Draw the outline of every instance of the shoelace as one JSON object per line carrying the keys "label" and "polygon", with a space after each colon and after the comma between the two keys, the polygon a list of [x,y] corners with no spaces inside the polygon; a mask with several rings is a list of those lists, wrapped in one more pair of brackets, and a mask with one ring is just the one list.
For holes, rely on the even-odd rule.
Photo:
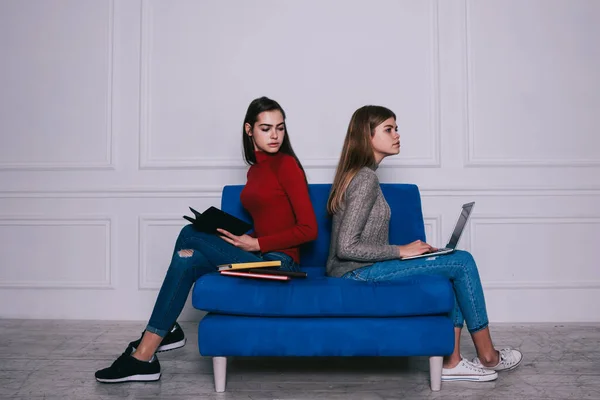
{"label": "shoelace", "polygon": [[469,369],[476,372],[483,373],[484,371],[483,369],[476,366],[467,360],[463,360],[465,366]]}
{"label": "shoelace", "polygon": [[487,371],[483,368],[477,366],[465,358],[463,358],[459,364],[455,367],[453,368],[456,368],[462,364],[463,364],[463,366],[472,371],[476,372],[480,374],[485,374]]}
{"label": "shoelace", "polygon": [[500,363],[506,362],[506,364],[512,364],[516,361],[513,352],[509,349],[501,349],[500,352]]}
{"label": "shoelace", "polygon": [[[500,364],[505,363],[509,365],[514,363],[515,361],[513,353],[511,348],[505,348],[498,351],[499,355],[499,362],[498,360],[497,366],[502,365]],[[477,362],[481,364],[480,358],[476,358]]]}

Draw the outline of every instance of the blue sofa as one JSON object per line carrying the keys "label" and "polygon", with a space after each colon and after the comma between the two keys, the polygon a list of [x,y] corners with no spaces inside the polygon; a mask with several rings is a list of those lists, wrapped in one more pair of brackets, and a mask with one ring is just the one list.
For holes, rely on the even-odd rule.
{"label": "blue sofa", "polygon": [[[434,276],[417,276],[393,282],[379,283],[368,283],[324,276],[330,240],[331,221],[326,212],[326,204],[330,188],[330,184],[310,184],[309,189],[319,226],[318,240],[304,246],[301,252],[301,268],[308,273],[308,278],[285,282],[256,280],[224,276],[214,273],[203,276],[195,284],[192,297],[193,307],[208,312],[199,323],[199,349],[202,356],[212,356],[216,391],[225,391],[226,369],[226,357],[233,356],[429,356],[431,389],[440,391],[441,381],[442,357],[452,352],[454,344],[453,324],[449,316],[454,304],[454,296],[449,280]],[[381,184],[383,193],[391,207],[390,242],[396,244],[404,244],[418,239],[425,240],[425,235],[419,190],[415,185],[397,184]],[[221,205],[223,210],[250,222],[249,216],[240,204],[240,193],[243,186],[224,186]]]}

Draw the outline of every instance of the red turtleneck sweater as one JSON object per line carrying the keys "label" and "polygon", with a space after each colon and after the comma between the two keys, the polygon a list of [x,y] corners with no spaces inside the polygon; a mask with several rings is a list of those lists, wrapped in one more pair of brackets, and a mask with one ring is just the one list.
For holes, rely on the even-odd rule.
{"label": "red turtleneck sweater", "polygon": [[254,225],[254,232],[253,236],[258,238],[261,253],[276,251],[287,254],[299,263],[300,259],[299,246],[304,243],[315,240],[317,236],[317,224],[304,174],[293,157],[283,153],[270,154],[263,152],[255,152],[257,163],[250,167],[247,174],[247,182],[240,196],[242,204],[252,217]]}

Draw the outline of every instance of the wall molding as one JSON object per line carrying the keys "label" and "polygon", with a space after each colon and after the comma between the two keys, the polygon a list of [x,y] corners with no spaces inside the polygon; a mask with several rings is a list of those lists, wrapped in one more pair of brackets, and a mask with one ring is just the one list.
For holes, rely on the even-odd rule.
{"label": "wall molding", "polygon": [[447,197],[451,196],[458,197],[488,196],[495,197],[548,197],[565,196],[569,197],[586,196],[600,196],[600,187],[561,188],[541,187],[533,188],[517,187],[499,187],[495,188],[491,187],[439,187],[431,186],[429,187],[421,187],[420,192],[422,197]]}
{"label": "wall molding", "polygon": [[466,167],[577,167],[600,167],[600,159],[581,159],[577,158],[569,159],[547,158],[489,158],[478,156],[475,151],[476,131],[476,127],[474,115],[475,105],[478,104],[474,91],[474,84],[473,77],[475,68],[473,62],[473,57],[471,44],[470,15],[470,5],[473,0],[464,0],[463,49],[464,58],[463,77],[463,86],[465,89],[465,127],[464,144],[465,154],[463,164]]}
{"label": "wall molding", "polygon": [[[32,190],[28,189],[18,190],[0,190],[0,199],[17,198],[37,198],[41,199],[54,198],[62,198],[66,199],[73,198],[221,198],[223,186],[175,186],[171,187],[158,186],[154,187],[124,187],[90,188],[55,190]],[[422,197],[479,197],[483,196],[502,197],[555,197],[600,196],[600,187],[591,186],[587,187],[558,188],[544,187],[532,188],[516,187],[462,187],[424,186],[419,188]]]}
{"label": "wall molding", "polygon": [[[476,242],[475,227],[482,225],[512,225],[516,224],[527,225],[531,225],[548,224],[552,225],[563,224],[589,224],[600,225],[600,216],[595,215],[563,217],[564,216],[491,216],[478,215],[470,217],[469,226],[471,234],[469,236],[469,245],[472,252],[475,247]],[[482,282],[485,289],[494,290],[516,290],[539,289],[600,289],[600,280],[572,281],[546,281],[494,281]]]}
{"label": "wall molding", "polygon": [[547,281],[523,282],[501,281],[495,281],[487,284],[484,282],[482,284],[485,290],[552,290],[587,289],[600,289],[600,281],[571,281],[565,282]]}
{"label": "wall molding", "polygon": [[[153,10],[150,0],[141,0],[141,52],[140,56],[141,64],[140,110],[139,139],[140,147],[138,169],[143,170],[205,169],[238,169],[247,168],[241,157],[235,158],[220,157],[210,158],[163,158],[152,156],[152,126],[150,117],[152,112],[151,79],[152,38],[153,28],[152,22]],[[392,168],[402,166],[430,168],[439,168],[441,164],[441,109],[440,104],[441,98],[439,80],[440,71],[439,38],[439,0],[430,0],[431,9],[430,24],[431,46],[430,50],[431,64],[431,88],[429,110],[430,129],[433,145],[431,157],[397,157],[382,164],[379,168]],[[302,158],[303,167],[307,169],[325,169],[336,168],[340,157],[307,158]]]}
{"label": "wall molding", "polygon": [[114,117],[115,113],[114,94],[114,69],[115,25],[114,16],[115,4],[115,0],[108,0],[108,31],[107,63],[108,67],[107,80],[107,84],[106,125],[106,133],[105,131],[107,145],[106,154],[106,160],[99,162],[0,162],[0,171],[32,171],[41,170],[45,171],[49,170],[53,171],[70,170],[114,170],[116,167],[114,161],[115,148],[114,133]]}
{"label": "wall molding", "polygon": [[222,187],[175,187],[171,188],[160,186],[161,187],[140,188],[108,188],[104,189],[56,190],[28,190],[0,191],[0,199],[5,198],[32,198],[36,199],[59,198],[65,199],[78,198],[221,198],[222,191]]}
{"label": "wall molding", "polygon": [[104,267],[104,279],[100,281],[35,281],[31,280],[27,281],[0,281],[0,288],[5,289],[114,289],[112,267],[115,263],[113,248],[114,229],[113,217],[98,216],[81,218],[70,217],[66,218],[50,218],[31,216],[22,216],[12,215],[10,216],[0,216],[0,226],[100,226],[105,228],[106,248],[106,263]]}
{"label": "wall molding", "polygon": [[424,215],[424,223],[425,227],[430,226],[430,227],[434,242],[433,242],[431,237],[427,237],[427,243],[431,244],[436,242],[435,246],[443,246],[442,239],[442,217],[439,213],[435,215]]}
{"label": "wall molding", "polygon": [[170,226],[183,227],[186,223],[181,217],[173,214],[165,215],[140,215],[138,218],[138,249],[139,253],[138,260],[138,290],[156,290],[160,289],[162,281],[155,282],[148,279],[148,275],[147,266],[148,266],[147,253],[148,246],[147,239],[147,229],[151,226]]}

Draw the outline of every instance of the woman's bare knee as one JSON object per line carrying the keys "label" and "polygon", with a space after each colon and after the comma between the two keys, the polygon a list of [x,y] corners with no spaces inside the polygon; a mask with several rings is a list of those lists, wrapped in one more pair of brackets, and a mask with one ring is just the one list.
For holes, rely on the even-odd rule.
{"label": "woman's bare knee", "polygon": [[188,258],[192,256],[194,252],[194,250],[188,249],[184,249],[179,251],[178,252],[179,257],[184,258]]}

